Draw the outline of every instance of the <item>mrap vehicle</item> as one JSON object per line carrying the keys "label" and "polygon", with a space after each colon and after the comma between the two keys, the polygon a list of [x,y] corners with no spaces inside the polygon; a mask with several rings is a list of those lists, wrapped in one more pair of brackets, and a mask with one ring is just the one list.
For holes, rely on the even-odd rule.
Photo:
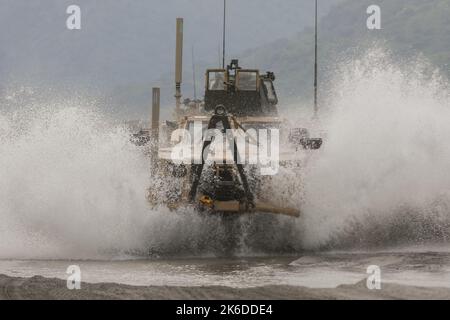
{"label": "mrap vehicle", "polygon": [[[150,129],[145,129],[134,135],[134,141],[140,145],[149,145],[152,162],[152,173],[155,181],[171,181],[171,187],[167,191],[159,183],[150,187],[148,199],[152,205],[165,205],[173,209],[185,206],[191,206],[202,212],[227,215],[234,214],[243,214],[270,213],[297,217],[301,214],[299,208],[288,208],[270,202],[270,195],[263,195],[264,183],[271,183],[271,176],[276,173],[273,167],[296,164],[301,158],[302,153],[311,152],[320,148],[322,144],[322,138],[310,138],[307,128],[284,129],[284,120],[278,114],[278,99],[274,84],[276,79],[273,72],[262,73],[255,69],[246,69],[240,66],[238,60],[232,60],[230,64],[224,68],[207,69],[205,76],[204,100],[186,100],[182,103],[181,98],[183,35],[183,18],[177,18],[175,85],[176,106],[173,120],[160,125],[160,88],[153,88],[152,125]],[[278,153],[263,164],[259,161],[262,153],[265,161],[269,152]],[[280,135],[288,138],[280,149]],[[277,144],[273,150],[268,145]],[[217,153],[217,144],[222,145]]]}

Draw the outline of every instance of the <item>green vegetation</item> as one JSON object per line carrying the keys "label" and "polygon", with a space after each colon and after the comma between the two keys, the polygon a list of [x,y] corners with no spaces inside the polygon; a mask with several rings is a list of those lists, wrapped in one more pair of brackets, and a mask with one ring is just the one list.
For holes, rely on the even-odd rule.
{"label": "green vegetation", "polygon": [[[380,40],[392,52],[394,57],[401,60],[422,54],[441,70],[444,75],[450,76],[450,2],[446,0],[347,0],[337,6],[319,22],[319,57],[321,79],[326,78],[327,72],[336,62],[340,58],[351,53],[356,49],[363,49]],[[301,97],[307,100],[312,98],[314,38],[314,29],[308,28],[289,40],[273,42],[253,50],[246,51],[241,58],[242,62],[248,65],[257,66],[274,71],[278,76],[278,87],[282,98]],[[381,6],[382,30],[368,30],[366,26],[367,17],[366,10],[372,3]]]}

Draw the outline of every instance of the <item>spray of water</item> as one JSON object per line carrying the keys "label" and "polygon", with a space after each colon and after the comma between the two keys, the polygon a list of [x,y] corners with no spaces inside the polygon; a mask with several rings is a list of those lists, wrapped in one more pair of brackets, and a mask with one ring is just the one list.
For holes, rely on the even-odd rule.
{"label": "spray of water", "polygon": [[280,223],[263,216],[255,220],[245,217],[225,221],[219,217],[199,214],[189,209],[171,211],[163,206],[153,209],[147,201],[147,188],[160,191],[160,197],[168,196],[179,182],[170,177],[159,178],[151,176],[150,161],[144,150],[130,143],[130,131],[108,120],[82,99],[70,102],[41,103],[25,98],[18,98],[19,93],[0,114],[0,258],[17,258],[64,259],[71,258],[94,259],[133,257],[221,255],[239,254],[250,255],[256,252],[279,251],[289,245],[293,238],[284,233],[284,241],[272,241],[272,236],[267,237],[261,224],[265,224],[278,234],[283,232],[275,224]]}
{"label": "spray of water", "polygon": [[447,123],[450,118],[449,91],[445,80],[436,73],[427,72],[431,67],[421,59],[403,64],[393,63],[390,54],[383,49],[370,49],[361,59],[354,59],[340,66],[334,81],[335,87],[331,90],[329,114],[324,123],[327,134],[325,147],[305,176],[305,184],[308,201],[305,206],[304,245],[309,248],[328,247],[336,248],[385,246],[431,242],[446,242],[450,234],[450,180],[448,174],[450,167],[450,128]]}
{"label": "spray of water", "polygon": [[129,142],[129,135],[123,128],[112,128],[108,123],[89,108],[74,107],[69,104],[23,107],[18,111],[1,115],[0,174],[1,178],[0,191],[0,256],[5,257],[60,257],[89,255],[99,250],[139,248],[143,235],[141,225],[146,223],[146,216],[141,214],[145,208],[145,187],[148,183],[145,158],[135,152]]}
{"label": "spray of water", "polygon": [[267,190],[271,199],[281,204],[300,207],[303,215],[299,220],[267,215],[245,216],[224,220],[217,216],[206,216],[186,209],[172,212],[163,207],[151,208],[146,200],[147,188],[168,189],[176,181],[151,177],[148,158],[142,150],[130,143],[130,132],[121,126],[113,124],[83,101],[46,103],[29,102],[18,99],[0,112],[0,258],[108,258],[132,254],[145,257],[163,255],[189,256],[226,254],[249,255],[300,251],[304,249],[347,248],[356,246],[386,246],[427,241],[446,242],[450,234],[450,178],[450,147],[446,139],[450,134],[447,122],[450,116],[448,89],[438,76],[426,77],[422,75],[427,66],[419,60],[402,67],[392,62],[384,50],[371,50],[360,59],[353,59],[341,65],[328,101],[329,111],[324,116],[321,129],[326,135],[324,148],[306,161],[300,169],[282,169]]}

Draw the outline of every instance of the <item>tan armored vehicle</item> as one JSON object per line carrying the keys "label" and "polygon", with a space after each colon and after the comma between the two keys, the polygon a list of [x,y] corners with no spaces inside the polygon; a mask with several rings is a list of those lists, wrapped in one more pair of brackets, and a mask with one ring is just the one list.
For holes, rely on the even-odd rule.
{"label": "tan armored vehicle", "polygon": [[[306,129],[293,129],[283,132],[283,120],[279,117],[277,107],[278,99],[274,84],[275,76],[271,71],[263,74],[258,70],[242,68],[234,59],[226,68],[208,69],[205,75],[204,101],[185,101],[184,107],[181,103],[183,20],[177,18],[176,87],[176,104],[174,121],[167,121],[162,127],[159,122],[159,89],[155,88],[153,94],[152,129],[142,131],[135,136],[136,143],[143,144],[149,142],[152,146],[153,173],[160,181],[166,179],[176,179],[177,183],[171,183],[178,191],[171,190],[170,195],[161,195],[161,188],[156,186],[149,188],[149,201],[155,205],[165,204],[171,208],[193,206],[200,211],[215,214],[244,214],[266,212],[297,217],[301,214],[298,208],[288,208],[277,206],[263,199],[271,198],[261,194],[262,185],[270,182],[272,176],[277,173],[277,167],[298,162],[303,151],[319,149],[322,144],[322,139],[311,139]],[[280,147],[280,136],[287,136],[288,146]]]}

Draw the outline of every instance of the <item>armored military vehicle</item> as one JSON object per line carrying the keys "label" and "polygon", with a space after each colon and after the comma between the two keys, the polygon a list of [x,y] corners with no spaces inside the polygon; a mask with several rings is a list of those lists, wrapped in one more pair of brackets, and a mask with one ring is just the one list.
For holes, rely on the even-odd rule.
{"label": "armored military vehicle", "polygon": [[[276,78],[273,72],[262,73],[255,69],[246,69],[240,66],[238,60],[234,60],[226,67],[206,70],[204,100],[186,100],[181,104],[182,61],[183,41],[183,19],[177,18],[177,28],[175,86],[176,105],[173,120],[161,125],[159,119],[159,88],[153,88],[152,129],[144,130],[134,136],[137,145],[151,145],[152,171],[159,182],[168,179],[177,179],[171,186],[176,190],[169,190],[162,194],[160,184],[149,188],[149,200],[154,206],[163,204],[173,208],[192,206],[201,212],[224,214],[245,214],[265,212],[296,217],[300,215],[299,209],[282,207],[261,199],[271,198],[261,194],[264,183],[270,183],[271,177],[277,173],[277,167],[298,161],[300,153],[318,149],[322,146],[322,139],[311,139],[307,129],[297,128],[284,132],[283,121],[278,112],[278,97],[274,85]],[[287,136],[287,144],[280,148],[280,136]]]}

